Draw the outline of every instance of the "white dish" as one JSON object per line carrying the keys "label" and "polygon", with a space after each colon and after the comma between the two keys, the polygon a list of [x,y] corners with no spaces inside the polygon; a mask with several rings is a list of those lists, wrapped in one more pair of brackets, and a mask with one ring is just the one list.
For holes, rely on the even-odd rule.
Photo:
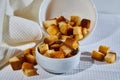
{"label": "white dish", "polygon": [[87,41],[87,38],[91,35],[94,30],[96,26],[97,18],[97,14],[96,9],[92,1],[93,0],[73,0],[75,1],[71,0],[44,0],[41,6],[39,14],[39,18],[40,24],[44,31],[46,32],[43,27],[43,21],[48,20],[46,19],[50,19],[61,16],[61,15],[66,17],[68,19],[71,17],[69,16],[75,15],[80,16],[82,18],[86,18],[91,20],[91,26],[89,35],[84,39],[79,42],[82,43],[83,41]]}
{"label": "white dish", "polygon": [[38,47],[40,44],[42,43],[38,44],[38,45],[36,48],[36,60],[39,65],[47,71],[49,72],[56,73],[64,73],[69,71],[77,67],[79,63],[80,59],[80,51],[77,51],[79,52],[75,55],[71,57],[67,58],[60,59],[54,58],[50,58],[43,55],[38,51]]}

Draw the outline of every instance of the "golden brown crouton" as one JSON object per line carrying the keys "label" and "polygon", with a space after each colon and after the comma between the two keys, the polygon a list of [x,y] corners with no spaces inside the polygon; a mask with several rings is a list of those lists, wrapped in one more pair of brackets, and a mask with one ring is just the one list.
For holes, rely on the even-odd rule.
{"label": "golden brown crouton", "polygon": [[65,42],[66,45],[73,49],[77,49],[79,45],[77,40],[72,38],[67,38]]}
{"label": "golden brown crouton", "polygon": [[31,76],[38,75],[37,72],[37,71],[38,70],[34,69],[34,65],[30,63],[24,62],[22,65],[22,69],[23,73],[27,76]]}
{"label": "golden brown crouton", "polygon": [[74,36],[76,34],[82,34],[82,27],[76,26],[74,27],[73,28],[73,32]]}
{"label": "golden brown crouton", "polygon": [[84,38],[83,34],[75,34],[74,37],[76,40],[82,40]]}
{"label": "golden brown crouton", "polygon": [[29,77],[32,76],[38,75],[37,70],[35,69],[24,69],[23,73],[27,76]]}
{"label": "golden brown crouton", "polygon": [[65,53],[65,56],[72,53],[73,49],[72,49],[66,45],[64,43],[62,46],[61,44],[60,51],[61,51]]}
{"label": "golden brown crouton", "polygon": [[109,52],[105,57],[105,61],[108,63],[114,63],[116,60],[116,53],[114,52]]}
{"label": "golden brown crouton", "polygon": [[74,22],[74,25],[79,26],[80,24],[80,17],[78,16],[71,16],[71,20],[69,21]]}
{"label": "golden brown crouton", "polygon": [[73,35],[73,27],[69,27],[67,30],[67,34],[68,36]]}
{"label": "golden brown crouton", "polygon": [[57,23],[56,19],[50,19],[52,20],[47,20],[43,22],[44,28],[46,29],[52,25],[57,25]]}
{"label": "golden brown crouton", "polygon": [[43,55],[45,56],[48,57],[52,57],[49,55],[51,54],[56,51],[52,49],[52,50],[45,51],[47,52]]}
{"label": "golden brown crouton", "polygon": [[67,34],[67,32],[68,26],[66,22],[60,22],[59,25],[60,32],[63,34]]}
{"label": "golden brown crouton", "polygon": [[63,16],[61,16],[58,18],[57,19],[58,24],[60,22],[66,22],[66,18]]}
{"label": "golden brown crouton", "polygon": [[25,57],[26,61],[33,64],[37,64],[36,61],[36,60],[35,56],[34,56],[30,54],[26,54]]}
{"label": "golden brown crouton", "polygon": [[88,19],[82,19],[81,24],[82,27],[85,28],[89,29],[90,27],[91,21]]}
{"label": "golden brown crouton", "polygon": [[30,63],[26,62],[25,61],[22,65],[22,70],[27,69],[34,69],[34,65]]}
{"label": "golden brown crouton", "polygon": [[19,58],[15,56],[15,57],[10,58],[9,61],[10,64],[13,70],[20,70],[22,66],[23,60],[24,59],[19,59]]}
{"label": "golden brown crouton", "polygon": [[105,56],[103,53],[93,50],[92,52],[92,56],[91,57],[96,60],[101,61],[103,61]]}
{"label": "golden brown crouton", "polygon": [[50,45],[56,42],[57,40],[58,42],[58,37],[54,35],[50,35],[50,36],[45,38],[44,41],[44,43],[48,44],[49,45]]}
{"label": "golden brown crouton", "polygon": [[110,47],[102,45],[100,45],[99,48],[99,52],[101,52],[105,54],[105,55],[109,52],[110,48]]}
{"label": "golden brown crouton", "polygon": [[49,50],[48,44],[42,43],[44,44],[39,45],[38,48],[41,54],[43,54],[48,50]]}
{"label": "golden brown crouton", "polygon": [[59,31],[58,27],[55,25],[51,25],[51,26],[47,28],[47,30],[48,34],[52,35],[56,35]]}
{"label": "golden brown crouton", "polygon": [[56,51],[58,51],[60,47],[60,44],[54,44],[50,45],[50,47],[51,51],[53,49]]}
{"label": "golden brown crouton", "polygon": [[51,59],[52,58],[65,58],[64,52],[60,51],[56,51],[50,54]]}

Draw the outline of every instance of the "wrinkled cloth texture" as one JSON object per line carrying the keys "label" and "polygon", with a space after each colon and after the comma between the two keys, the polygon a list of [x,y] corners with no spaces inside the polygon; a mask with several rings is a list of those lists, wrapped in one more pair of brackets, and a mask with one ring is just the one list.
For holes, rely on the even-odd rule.
{"label": "wrinkled cloth texture", "polygon": [[[16,55],[20,53],[21,51],[21,49],[19,48],[13,47],[15,48],[11,47],[12,46],[18,46],[18,45],[21,46],[26,44],[26,45],[31,42],[31,43],[40,41],[42,38],[42,32],[40,26],[38,22],[38,18],[39,8],[42,0],[25,0],[27,1],[23,0],[1,0],[1,3],[0,7],[1,5],[0,12],[0,23],[1,21],[0,30],[0,41],[1,45],[3,43],[1,42],[9,44],[7,45],[6,47],[6,45],[4,45],[0,46],[0,52],[1,50],[0,55],[1,55],[0,58],[0,68],[4,66],[7,62],[8,63],[9,58],[11,58],[11,57]],[[28,14],[28,10],[32,11],[30,13],[29,11],[29,16],[27,17],[25,17],[22,15],[23,11],[26,15]],[[14,12],[17,12],[22,13],[18,15],[18,14]],[[22,50],[27,49],[24,47],[24,49],[22,49]],[[30,16],[35,16],[31,18]],[[35,7],[36,9],[32,8]],[[32,46],[33,48],[33,43]],[[9,45],[12,45],[10,46],[8,46]],[[30,45],[29,47],[31,47]]]}

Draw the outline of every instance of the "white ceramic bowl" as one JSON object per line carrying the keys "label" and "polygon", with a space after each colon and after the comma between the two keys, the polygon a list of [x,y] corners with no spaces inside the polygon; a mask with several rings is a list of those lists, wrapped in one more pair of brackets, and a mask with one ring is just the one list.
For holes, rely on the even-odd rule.
{"label": "white ceramic bowl", "polygon": [[79,52],[75,55],[69,58],[64,58],[60,59],[52,58],[47,57],[39,53],[38,48],[38,46],[41,44],[38,44],[37,48],[36,46],[36,60],[39,65],[47,71],[49,72],[56,73],[64,73],[75,68],[75,66],[76,68],[79,63],[80,59],[80,53]]}
{"label": "white ceramic bowl", "polygon": [[82,40],[80,42],[81,45],[84,45],[84,42],[86,42],[91,34],[92,34],[96,26],[97,18],[97,14],[95,6],[93,2],[91,1],[93,0],[43,0],[43,1],[40,8],[39,17],[39,21],[41,26],[45,32],[46,32],[43,27],[43,21],[45,21],[45,20],[61,16],[61,15],[66,17],[67,19],[71,18],[69,17],[73,15],[80,16],[82,18],[86,18],[91,20],[91,25],[90,32],[88,36]]}

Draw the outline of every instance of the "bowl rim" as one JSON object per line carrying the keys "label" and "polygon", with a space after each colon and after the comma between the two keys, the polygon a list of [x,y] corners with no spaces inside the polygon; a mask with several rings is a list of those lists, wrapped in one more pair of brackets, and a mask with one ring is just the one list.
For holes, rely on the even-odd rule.
{"label": "bowl rim", "polygon": [[62,61],[72,59],[76,57],[77,56],[81,57],[79,56],[81,52],[80,51],[78,47],[78,52],[74,55],[70,57],[66,58],[52,58],[42,55],[38,50],[38,46],[44,42],[42,42],[37,45],[35,51],[36,49],[36,57],[40,55],[42,57],[45,59],[45,58],[51,60],[55,60],[60,61],[61,60]]}

